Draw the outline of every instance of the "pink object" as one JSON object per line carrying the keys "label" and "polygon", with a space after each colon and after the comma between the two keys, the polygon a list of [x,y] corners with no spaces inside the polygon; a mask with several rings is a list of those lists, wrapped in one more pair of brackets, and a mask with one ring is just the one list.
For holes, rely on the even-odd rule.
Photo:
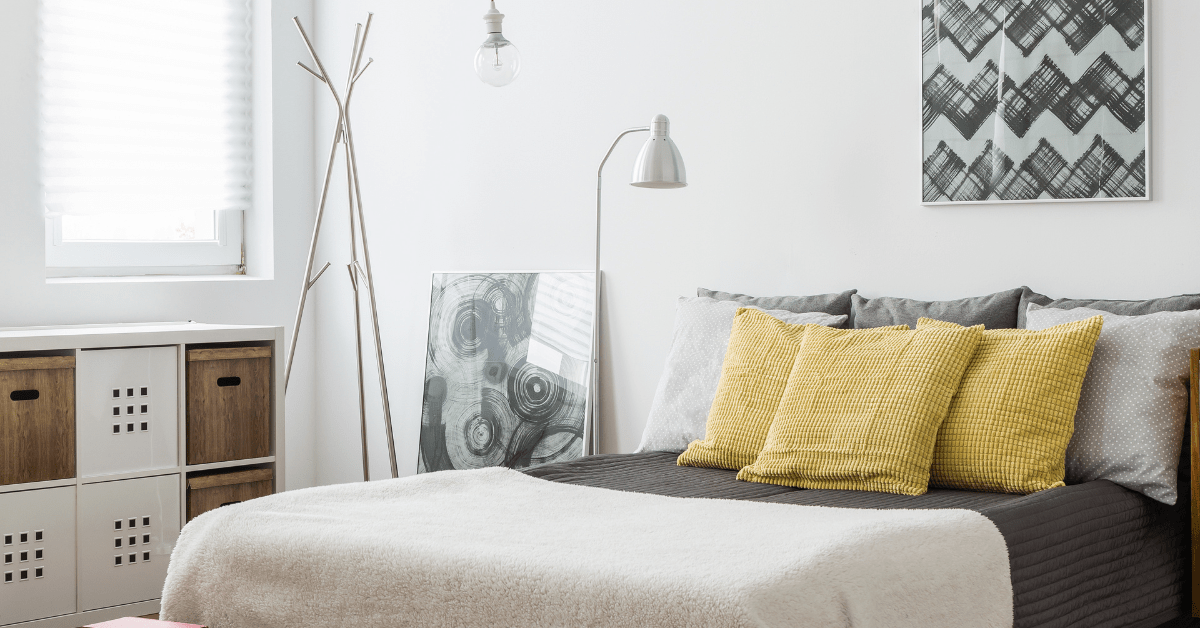
{"label": "pink object", "polygon": [[164,621],[134,617],[126,617],[87,626],[83,628],[206,628],[208,627],[198,625]]}

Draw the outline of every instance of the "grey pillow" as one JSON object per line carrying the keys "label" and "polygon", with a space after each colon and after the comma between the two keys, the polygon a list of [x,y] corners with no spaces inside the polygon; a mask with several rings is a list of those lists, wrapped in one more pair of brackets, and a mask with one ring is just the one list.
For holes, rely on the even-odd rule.
{"label": "grey pillow", "polygon": [[752,297],[748,295],[715,291],[704,288],[697,288],[697,297],[706,297],[721,301],[731,301],[768,310],[781,310],[798,313],[811,312],[822,312],[833,315],[851,315],[851,295],[857,293],[854,289],[839,293],[804,296]]}
{"label": "grey pillow", "polygon": [[870,328],[902,324],[915,327],[918,319],[924,317],[969,326],[983,324],[988,329],[1015,328],[1022,289],[1018,288],[983,296],[947,301],[922,301],[903,298],[885,297],[866,299],[856,294],[852,296],[851,324],[855,328]]}
{"label": "grey pillow", "polygon": [[1022,292],[1020,302],[1018,308],[1018,320],[1017,327],[1023,329],[1027,329],[1027,312],[1029,304],[1032,303],[1042,306],[1048,306],[1054,299],[1035,292],[1026,286],[1021,287]]}
{"label": "grey pillow", "polygon": [[1045,308],[1031,303],[1027,313],[1027,328],[1037,330],[1102,314],[1105,320],[1083,385],[1075,420],[1075,429],[1066,453],[1066,481],[1073,483],[1105,479],[1167,504],[1177,503],[1177,475],[1188,403],[1189,349],[1200,346],[1200,310],[1124,316],[1089,308]]}
{"label": "grey pillow", "polygon": [[1200,310],[1200,294],[1188,294],[1137,301],[1130,300],[1056,299],[1037,293],[1026,287],[1022,287],[1022,291],[1018,324],[1019,328],[1025,328],[1025,313],[1030,303],[1060,309],[1084,307],[1122,315],[1143,315],[1167,311],[1172,312]]}
{"label": "grey pillow", "polygon": [[[678,302],[673,341],[663,373],[658,384],[638,451],[684,451],[690,442],[705,438],[707,416],[718,386],[735,314],[743,305],[733,301],[719,301],[704,297],[691,298],[681,297]],[[847,317],[818,313],[796,313],[779,310],[767,310],[768,314],[788,323],[797,324],[811,323],[835,327],[843,325]]]}

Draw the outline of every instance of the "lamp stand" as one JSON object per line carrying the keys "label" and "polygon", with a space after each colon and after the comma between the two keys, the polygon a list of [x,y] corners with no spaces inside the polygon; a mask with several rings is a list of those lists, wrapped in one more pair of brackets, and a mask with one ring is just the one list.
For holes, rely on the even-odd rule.
{"label": "lamp stand", "polygon": [[[313,276],[314,259],[339,145],[345,149],[351,252],[351,260],[347,266],[354,296],[355,331],[358,385],[358,396],[364,481],[369,480],[369,468],[365,403],[361,299],[361,289],[365,286],[369,299],[377,364],[392,478],[398,478],[398,470],[377,309],[349,110],[355,84],[373,60],[369,58],[364,66],[361,61],[373,15],[369,12],[365,27],[357,23],[343,101],[333,84],[298,17],[292,18],[316,66],[317,72],[299,61],[298,65],[328,86],[338,109],[338,122],[334,134],[310,243],[306,267],[285,370],[285,391],[289,380],[308,292],[329,266],[329,261]],[[360,242],[362,250],[361,261],[358,250]]]}
{"label": "lamp stand", "polygon": [[600,310],[601,298],[601,228],[602,206],[601,200],[602,188],[602,175],[605,164],[620,141],[627,135],[633,133],[651,131],[651,126],[628,128],[616,137],[600,163],[597,173],[596,211],[595,272],[594,317],[592,347],[592,374],[589,392],[585,442],[585,455],[598,454],[600,445],[598,433],[599,415],[599,403]]}

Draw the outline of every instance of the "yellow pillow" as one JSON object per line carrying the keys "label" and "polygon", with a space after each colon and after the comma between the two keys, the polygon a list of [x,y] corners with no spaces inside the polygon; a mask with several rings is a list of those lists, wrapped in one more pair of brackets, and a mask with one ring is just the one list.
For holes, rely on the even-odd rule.
{"label": "yellow pillow", "polygon": [[756,461],[739,472],[737,479],[805,488],[862,490],[915,495],[926,493],[937,430],[945,417],[960,380],[983,334],[982,326],[969,328],[898,331],[883,329],[839,330],[815,327],[807,331],[764,446]]}
{"label": "yellow pillow", "polygon": [[[1038,331],[1017,329],[987,330],[966,372],[938,434],[931,470],[930,486],[994,492],[1030,493],[1063,485],[1065,452],[1075,427],[1073,422],[1082,386],[1103,321],[1100,315],[1085,320],[1068,323]],[[959,327],[952,323],[921,319],[917,329]]]}
{"label": "yellow pillow", "polygon": [[753,461],[760,451],[806,329],[809,325],[787,324],[759,310],[740,308],[736,313],[717,391],[707,419],[705,439],[692,442],[677,460],[678,465],[730,469],[739,469]]}

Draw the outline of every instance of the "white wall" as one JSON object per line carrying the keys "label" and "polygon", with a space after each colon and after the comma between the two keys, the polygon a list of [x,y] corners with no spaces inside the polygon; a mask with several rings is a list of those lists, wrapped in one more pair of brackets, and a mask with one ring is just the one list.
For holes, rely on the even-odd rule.
{"label": "white wall", "polygon": [[[484,36],[485,1],[427,2],[340,0],[317,3],[320,44],[342,73],[355,21],[377,12],[367,54],[377,59],[360,84],[354,119],[371,233],[377,242],[374,254],[402,472],[412,473],[416,463],[430,272],[434,270],[589,269],[595,168],[615,133],[665,112],[688,167],[690,186],[680,191],[639,190],[624,184],[641,140],[625,140],[606,169],[604,266],[607,279],[602,330],[602,441],[607,452],[635,449],[670,340],[674,297],[704,286],[754,294],[812,294],[856,287],[864,294],[932,299],[968,297],[1026,284],[1055,297],[1139,298],[1200,291],[1194,261],[1200,187],[1195,67],[1200,66],[1200,3],[1154,1],[1152,25],[1153,202],[992,205],[988,207],[926,208],[920,205],[919,4],[917,0],[816,1],[612,0],[597,2],[501,1],[506,36],[521,49],[524,70],[514,84],[498,90],[479,82],[472,73],[472,55]],[[322,292],[322,380],[319,407],[333,407],[328,391],[353,388],[346,293]],[[318,476],[322,482],[359,477],[358,435],[345,427],[320,433]],[[330,108],[319,108],[318,138],[329,132]],[[372,450],[374,473],[384,473],[382,444]]]}
{"label": "white wall", "polygon": [[[602,425],[604,451],[627,452],[635,448],[670,339],[675,295],[691,294],[697,285],[756,294],[808,294],[857,287],[863,294],[952,299],[1026,284],[1053,296],[1140,298],[1199,291],[1191,266],[1197,187],[1196,67],[1200,64],[1200,3],[1156,1],[1152,21],[1153,202],[927,208],[920,205],[918,0],[869,0],[852,4],[806,0],[541,2],[501,0],[508,35],[523,51],[523,75],[506,89],[489,88],[474,77],[470,60],[483,35],[484,1],[405,3],[394,0],[315,0],[310,30],[331,72],[343,75],[355,22],[377,12],[367,54],[376,59],[356,94],[354,120],[379,296],[401,473],[415,470],[431,271],[590,268],[595,167],[616,133],[665,112],[687,163],[690,187],[672,192],[624,186],[640,141],[628,138],[609,161],[605,191]],[[0,279],[0,326],[193,319],[214,322],[290,325],[312,216],[314,186],[322,174],[334,115],[326,92],[318,90],[315,123],[307,104],[313,81],[291,64],[306,57],[288,18],[307,15],[314,0],[275,0],[273,278],[243,283],[46,284],[36,181],[35,0],[4,0],[0,34]],[[335,264],[315,288],[288,401],[289,484],[293,487],[361,478],[343,186],[336,182],[317,262]],[[373,477],[387,476],[377,390],[368,389]]]}
{"label": "white wall", "polygon": [[[0,25],[0,115],[0,327],[38,325],[196,320],[214,323],[285,325],[290,330],[313,211],[311,82],[292,65],[302,51],[289,17],[312,14],[311,0],[275,0],[272,20],[277,36],[273,49],[274,65],[273,166],[269,183],[275,207],[255,207],[273,220],[251,219],[251,227],[271,226],[274,246],[251,251],[251,272],[273,278],[240,281],[47,284],[45,275],[44,222],[38,198],[36,55],[37,0],[3,0]],[[315,355],[314,334],[308,333],[297,361],[287,402],[287,483],[290,488],[312,485],[316,479],[312,371]],[[257,260],[265,250],[273,254],[273,264]]]}
{"label": "white wall", "polygon": [[[1154,2],[1152,24],[1153,201],[928,208],[920,205],[919,1],[880,0],[853,3],[777,0],[734,3],[699,0],[572,2],[501,1],[506,35],[522,50],[523,72],[515,84],[496,90],[473,76],[471,58],[483,36],[484,1],[403,3],[393,0],[318,2],[319,43],[342,73],[355,21],[377,12],[368,52],[376,61],[360,83],[354,119],[377,276],[402,473],[415,470],[431,270],[589,269],[596,165],[616,133],[665,112],[688,167],[690,187],[676,191],[643,190],[624,185],[641,141],[625,141],[609,162],[605,189],[602,423],[604,451],[629,452],[635,449],[670,339],[675,295],[692,294],[697,285],[761,295],[822,293],[856,287],[864,294],[936,299],[984,294],[1025,284],[1054,297],[1142,298],[1200,291],[1194,259],[1200,193],[1196,67],[1200,67],[1200,2]],[[347,295],[326,284],[321,295],[321,415],[345,404],[353,385]],[[339,427],[330,422],[319,427],[318,478],[323,482],[358,478],[357,435],[350,412]],[[318,138],[327,135],[332,114],[325,95],[318,97]],[[380,430],[372,452],[377,478],[385,472]],[[337,235],[325,255],[345,258],[344,235]]]}

